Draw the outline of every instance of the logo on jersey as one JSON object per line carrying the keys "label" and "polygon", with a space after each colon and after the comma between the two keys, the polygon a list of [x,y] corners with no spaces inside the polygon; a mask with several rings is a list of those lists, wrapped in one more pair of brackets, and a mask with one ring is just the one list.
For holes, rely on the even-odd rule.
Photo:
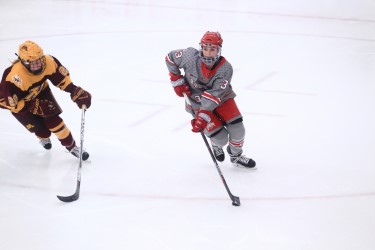
{"label": "logo on jersey", "polygon": [[25,97],[23,98],[27,101],[31,100],[35,98],[36,98],[37,95],[42,91],[42,87],[43,85],[39,86],[37,86],[33,88],[29,89],[29,94]]}
{"label": "logo on jersey", "polygon": [[69,71],[63,66],[59,66],[58,70],[59,70],[60,73],[64,76],[65,76],[69,75]]}
{"label": "logo on jersey", "polygon": [[34,128],[34,125],[31,124],[27,124],[26,127],[29,131],[31,129]]}
{"label": "logo on jersey", "polygon": [[193,78],[190,79],[190,84],[194,86],[194,88],[200,89],[201,87],[197,84]]}
{"label": "logo on jersey", "polygon": [[13,97],[10,97],[9,95],[8,99],[9,105],[12,107],[16,107],[16,106],[18,102],[18,98],[14,93]]}
{"label": "logo on jersey", "polygon": [[12,82],[18,86],[19,87],[21,87],[22,81],[22,79],[16,74],[12,76],[11,82]]}

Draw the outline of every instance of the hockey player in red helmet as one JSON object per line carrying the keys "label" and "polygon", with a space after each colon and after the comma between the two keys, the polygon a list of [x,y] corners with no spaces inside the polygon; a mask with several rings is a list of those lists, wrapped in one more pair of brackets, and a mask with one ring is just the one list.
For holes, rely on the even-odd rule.
{"label": "hockey player in red helmet", "polygon": [[[28,131],[35,134],[44,148],[48,150],[52,147],[50,136],[53,132],[63,146],[76,157],[80,158],[80,150],[75,141],[70,131],[60,116],[62,110],[55,99],[49,86],[49,82],[64,91],[70,93],[71,99],[77,104],[79,108],[89,108],[91,104],[91,94],[80,87],[73,84],[70,78],[69,71],[53,56],[44,54],[43,49],[36,43],[32,41],[26,41],[19,46],[17,58],[4,72],[0,86],[0,106],[11,111],[11,113]],[[82,151],[82,159],[86,160],[90,157],[86,151]]]}
{"label": "hockey player in red helmet", "polygon": [[172,86],[176,94],[182,98],[184,92],[189,98],[191,105],[186,104],[186,111],[196,115],[192,122],[192,131],[197,132],[204,131],[205,135],[210,138],[212,148],[216,159],[221,162],[225,160],[225,154],[223,148],[227,144],[227,152],[233,165],[249,168],[254,168],[256,164],[255,161],[243,155],[243,147],[245,136],[245,128],[243,122],[243,117],[238,108],[234,99],[236,95],[232,88],[231,81],[233,73],[233,69],[230,63],[221,54],[223,40],[219,32],[215,32],[207,31],[200,40],[199,46],[199,50],[191,47],[184,49],[171,50],[165,58]]}

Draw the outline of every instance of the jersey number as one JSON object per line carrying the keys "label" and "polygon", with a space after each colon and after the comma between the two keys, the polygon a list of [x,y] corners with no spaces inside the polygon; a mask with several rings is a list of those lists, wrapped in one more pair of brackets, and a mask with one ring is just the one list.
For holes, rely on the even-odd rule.
{"label": "jersey number", "polygon": [[176,52],[175,53],[175,58],[180,58],[182,56],[183,52],[182,51],[178,51]]}
{"label": "jersey number", "polygon": [[221,86],[220,84],[221,89],[225,89],[229,83],[227,80],[224,80],[221,84]]}

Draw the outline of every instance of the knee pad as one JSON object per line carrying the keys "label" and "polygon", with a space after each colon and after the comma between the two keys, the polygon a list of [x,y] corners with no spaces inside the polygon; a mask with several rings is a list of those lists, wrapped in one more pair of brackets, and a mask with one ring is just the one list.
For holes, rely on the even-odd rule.
{"label": "knee pad", "polygon": [[229,124],[234,124],[238,123],[243,122],[243,118],[241,118],[243,117],[239,118],[235,120],[228,123]]}
{"label": "knee pad", "polygon": [[228,135],[228,133],[226,129],[224,128],[222,129],[210,137],[211,143],[217,146],[222,147],[227,144],[229,140]]}
{"label": "knee pad", "polygon": [[244,140],[245,136],[245,128],[243,123],[242,122],[238,122],[234,124],[228,124],[227,129],[229,134],[230,140],[231,141],[237,141],[239,142]]}
{"label": "knee pad", "polygon": [[35,131],[35,135],[38,137],[43,138],[49,138],[51,135],[51,131],[45,127],[39,127],[39,129]]}
{"label": "knee pad", "polygon": [[46,125],[45,126],[44,120],[40,117],[27,112],[26,114],[12,113],[12,115],[31,133],[33,133],[42,138],[47,138],[50,136],[50,132]]}
{"label": "knee pad", "polygon": [[219,130],[210,135],[209,138],[210,138],[214,137],[218,134],[224,129],[226,129],[224,127]]}

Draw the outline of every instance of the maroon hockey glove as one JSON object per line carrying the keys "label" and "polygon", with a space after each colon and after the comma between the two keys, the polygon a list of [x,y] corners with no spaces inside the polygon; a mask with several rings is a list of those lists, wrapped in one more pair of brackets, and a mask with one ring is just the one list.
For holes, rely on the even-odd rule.
{"label": "maroon hockey glove", "polygon": [[170,77],[171,83],[173,87],[175,92],[178,96],[183,97],[183,93],[186,93],[187,96],[190,96],[191,94],[189,87],[186,83],[185,85],[185,81],[182,75],[176,75],[172,73],[169,73]]}
{"label": "maroon hockey glove", "polygon": [[27,103],[27,108],[32,114],[44,117],[49,117],[57,115],[61,113],[61,110],[59,106],[55,103],[49,100],[36,98],[28,102]]}
{"label": "maroon hockey glove", "polygon": [[211,120],[211,116],[210,118],[211,112],[205,110],[202,110],[198,111],[195,117],[197,117],[191,121],[192,127],[192,131],[196,133],[201,131],[205,129],[207,125]]}
{"label": "maroon hockey glove", "polygon": [[80,87],[75,87],[73,91],[71,93],[71,98],[77,105],[81,110],[84,104],[88,109],[91,105],[91,94]]}

